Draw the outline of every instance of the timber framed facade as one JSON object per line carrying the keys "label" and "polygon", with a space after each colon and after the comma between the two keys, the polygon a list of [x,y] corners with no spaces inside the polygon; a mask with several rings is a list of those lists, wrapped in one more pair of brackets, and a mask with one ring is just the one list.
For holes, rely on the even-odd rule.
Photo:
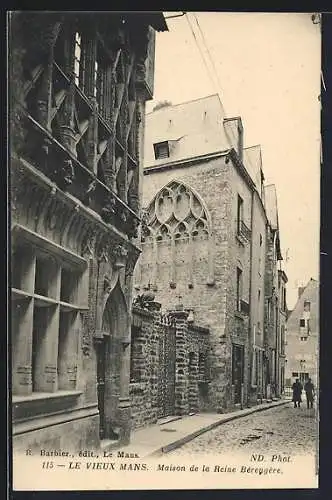
{"label": "timber framed facade", "polygon": [[130,424],[129,372],[131,332],[132,273],[140,252],[137,239],[140,221],[140,181],[142,174],[145,101],[152,98],[153,90],[155,30],[166,31],[167,27],[162,14],[28,12],[12,14],[10,25],[10,140],[12,307],[11,329],[13,420],[13,444],[15,449],[43,447],[80,449],[85,446],[99,446],[101,440],[130,441]]}

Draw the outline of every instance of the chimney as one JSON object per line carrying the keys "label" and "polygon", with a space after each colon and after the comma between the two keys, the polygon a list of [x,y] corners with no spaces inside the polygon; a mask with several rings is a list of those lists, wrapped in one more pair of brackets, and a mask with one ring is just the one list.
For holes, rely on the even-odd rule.
{"label": "chimney", "polygon": [[302,294],[305,288],[306,287],[298,287],[298,297],[299,299]]}

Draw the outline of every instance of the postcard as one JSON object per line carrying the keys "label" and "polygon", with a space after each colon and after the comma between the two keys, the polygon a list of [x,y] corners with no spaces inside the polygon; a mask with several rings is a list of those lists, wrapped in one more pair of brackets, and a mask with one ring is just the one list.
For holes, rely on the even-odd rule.
{"label": "postcard", "polygon": [[46,11],[18,11],[9,13],[9,88],[11,267],[11,324],[10,341],[13,489],[17,491],[78,490],[317,488],[319,468],[319,256],[321,37],[321,16],[317,13]]}

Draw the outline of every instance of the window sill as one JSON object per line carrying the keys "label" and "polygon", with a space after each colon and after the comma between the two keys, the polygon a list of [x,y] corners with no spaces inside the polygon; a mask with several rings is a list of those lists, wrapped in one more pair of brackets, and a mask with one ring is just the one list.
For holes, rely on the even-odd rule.
{"label": "window sill", "polygon": [[80,305],[66,302],[50,297],[34,293],[30,293],[16,288],[12,288],[11,291],[12,295],[12,299],[15,301],[29,300],[34,298],[34,303],[36,307],[47,307],[59,305],[62,312],[79,311],[84,311],[88,310],[88,305]]}
{"label": "window sill", "polygon": [[54,393],[34,393],[24,396],[12,396],[12,407],[13,419],[14,421],[27,419],[51,413],[62,411],[62,410],[71,408],[76,405],[77,400],[82,393],[82,391],[67,391],[61,390]]}
{"label": "window sill", "polygon": [[243,313],[240,311],[235,311],[234,314],[235,317],[241,319],[239,320],[244,320],[247,316]]}

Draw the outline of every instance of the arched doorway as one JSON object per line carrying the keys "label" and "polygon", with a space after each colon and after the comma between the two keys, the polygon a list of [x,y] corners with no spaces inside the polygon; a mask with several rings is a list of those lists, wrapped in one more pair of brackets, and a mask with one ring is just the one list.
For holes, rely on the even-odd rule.
{"label": "arched doorway", "polygon": [[[98,404],[100,419],[100,439],[119,439],[123,422],[120,422],[119,415],[119,398],[126,393],[126,383],[129,389],[129,373],[126,369],[126,360],[127,354],[124,349],[123,339],[128,336],[128,324],[129,318],[126,303],[121,289],[119,283],[117,283],[107,300],[103,311],[101,332],[96,343],[97,373],[97,386]],[[128,380],[126,380],[126,370],[128,373]]]}

